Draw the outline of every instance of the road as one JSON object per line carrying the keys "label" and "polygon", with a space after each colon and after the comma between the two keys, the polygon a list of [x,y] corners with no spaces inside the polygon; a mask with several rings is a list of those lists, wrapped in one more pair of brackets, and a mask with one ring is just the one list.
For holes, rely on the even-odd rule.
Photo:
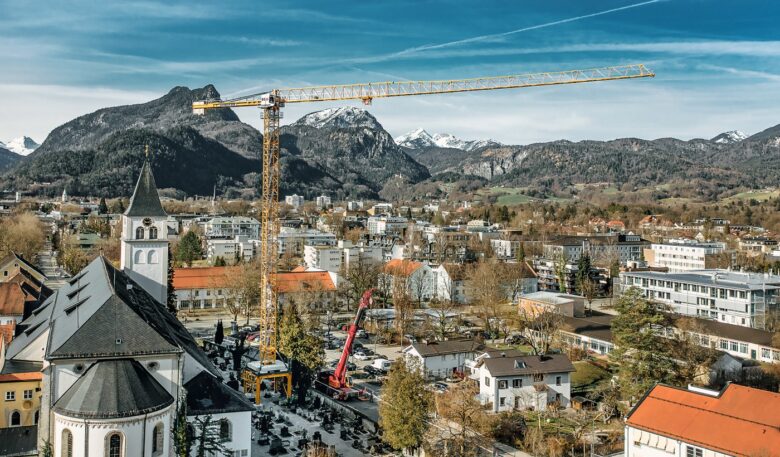
{"label": "road", "polygon": [[38,267],[48,279],[44,284],[52,290],[56,290],[66,283],[67,278],[69,277],[58,265],[56,259],[56,252],[53,251],[51,243],[47,240],[43,249],[37,254],[36,263]]}

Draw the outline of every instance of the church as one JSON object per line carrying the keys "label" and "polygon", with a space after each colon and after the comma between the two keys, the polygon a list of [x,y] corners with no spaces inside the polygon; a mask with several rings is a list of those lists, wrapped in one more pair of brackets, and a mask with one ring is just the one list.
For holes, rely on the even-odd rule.
{"label": "church", "polygon": [[144,163],[130,203],[122,218],[120,267],[116,268],[105,258],[99,256],[41,304],[21,325],[23,329],[0,356],[0,368],[8,363],[37,367],[43,374],[38,433],[38,449],[49,447],[54,457],[101,457],[172,456],[175,452],[172,430],[184,403],[191,432],[198,433],[192,423],[209,416],[226,447],[237,457],[251,454],[251,416],[254,406],[239,393],[223,383],[222,376],[181,323],[166,309],[168,254],[166,214],[162,206],[148,159]]}

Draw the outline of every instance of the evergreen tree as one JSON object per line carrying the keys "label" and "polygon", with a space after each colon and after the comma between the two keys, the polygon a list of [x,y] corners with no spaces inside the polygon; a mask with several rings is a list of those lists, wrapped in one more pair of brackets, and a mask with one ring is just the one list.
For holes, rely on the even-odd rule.
{"label": "evergreen tree", "polygon": [[168,245],[168,257],[167,280],[167,292],[166,303],[168,311],[175,316],[177,312],[175,289],[173,283],[174,272],[173,257],[170,245]]}
{"label": "evergreen tree", "polygon": [[295,304],[291,302],[284,310],[279,329],[279,351],[289,359],[295,390],[299,403],[305,402],[307,392],[314,378],[314,374],[322,364],[324,359],[324,351],[318,338],[311,333],[304,323]]}
{"label": "evergreen tree", "polygon": [[576,287],[581,295],[583,290],[583,285],[585,282],[590,280],[591,261],[589,256],[587,253],[583,253],[580,257],[578,261],[577,271],[576,276]]}
{"label": "evergreen tree", "polygon": [[98,213],[101,214],[106,214],[110,211],[108,211],[108,207],[106,202],[105,197],[101,197],[100,202],[99,200]]}
{"label": "evergreen tree", "polygon": [[517,263],[521,263],[525,262],[526,256],[525,250],[523,241],[521,242],[516,252],[516,260],[519,262]]}
{"label": "evergreen tree", "polygon": [[432,405],[431,393],[425,389],[425,380],[421,372],[417,367],[409,366],[406,358],[400,357],[393,364],[383,388],[383,400],[379,406],[379,423],[383,430],[382,440],[396,449],[416,449],[422,445],[428,428],[429,411]]}
{"label": "evergreen tree", "polygon": [[179,401],[179,407],[178,407],[172,430],[174,448],[176,457],[190,457],[191,449],[191,436],[186,419],[187,415],[187,411],[186,398],[182,397]]}
{"label": "evergreen tree", "polygon": [[192,261],[202,258],[202,250],[200,237],[194,231],[190,230],[182,237],[178,245],[177,252],[177,260],[191,267]]}
{"label": "evergreen tree", "polygon": [[214,266],[217,267],[222,267],[226,266],[226,262],[224,258],[221,256],[219,256],[215,258],[214,262]]}
{"label": "evergreen tree", "polygon": [[658,330],[663,331],[666,326],[666,318],[655,305],[644,297],[638,288],[631,288],[616,301],[615,308],[619,313],[612,321],[612,330],[614,349],[610,354],[612,361],[618,364],[618,384],[624,398],[632,402],[639,400],[643,394],[657,383],[674,383],[678,370],[677,363],[671,353],[668,340],[656,334]]}
{"label": "evergreen tree", "polygon": [[222,322],[222,320],[219,320],[216,327],[214,339],[214,343],[218,345],[219,345],[223,342],[224,338],[224,330]]}

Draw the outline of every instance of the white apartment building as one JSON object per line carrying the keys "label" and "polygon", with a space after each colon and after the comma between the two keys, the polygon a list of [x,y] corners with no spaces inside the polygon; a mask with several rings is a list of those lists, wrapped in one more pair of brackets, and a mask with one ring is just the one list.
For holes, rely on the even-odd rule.
{"label": "white apartment building", "polygon": [[404,357],[421,370],[427,379],[435,378],[442,379],[465,371],[466,363],[475,359],[477,355],[483,352],[485,346],[473,340],[461,340],[429,341],[425,340],[420,342],[413,343],[403,350]]}
{"label": "white apartment building", "polygon": [[326,208],[330,206],[332,202],[330,197],[325,195],[321,195],[316,198],[316,205],[318,209],[322,209]]}
{"label": "white apartment building", "polygon": [[576,263],[585,251],[592,260],[617,260],[622,264],[629,261],[641,260],[643,249],[650,246],[650,242],[637,235],[610,234],[612,235],[582,236],[566,236],[544,243],[543,247],[545,259],[556,259],[562,253],[569,262]]}
{"label": "white apartment building", "polygon": [[642,272],[621,272],[618,286],[619,292],[624,292],[633,286],[641,289],[645,297],[669,307],[670,311],[680,314],[712,319],[731,324],[764,329],[766,316],[778,307],[778,295],[780,295],[780,276],[737,272],[726,270],[700,270],[682,273]]}
{"label": "white apartment building", "polygon": [[367,219],[366,227],[370,235],[396,235],[403,236],[407,228],[408,224],[407,219],[403,217],[387,216],[372,216]]}
{"label": "white apartment building", "polygon": [[724,252],[727,244],[720,242],[699,242],[695,240],[681,239],[675,239],[663,244],[652,244],[650,248],[645,250],[645,259],[652,267],[666,267],[673,273],[711,268],[715,268],[715,256]]}
{"label": "white apartment building", "polygon": [[298,209],[303,206],[304,202],[304,197],[296,194],[294,194],[285,197],[285,202],[286,204],[291,206],[296,209]]}
{"label": "white apartment building", "polygon": [[327,246],[318,246],[304,245],[304,260],[307,267],[337,273],[341,270],[342,264],[342,258],[343,250],[337,247]]}
{"label": "white apartment building", "polygon": [[556,403],[564,408],[569,406],[571,398],[571,373],[576,370],[566,355],[558,354],[540,356],[532,355],[519,355],[518,351],[509,350],[505,351],[491,350],[480,356],[473,362],[466,364],[471,370],[470,377],[479,383],[479,399],[483,405],[491,405],[491,410],[495,413],[505,411],[531,409],[541,411],[546,409],[549,404]]}
{"label": "white apartment building", "polygon": [[206,222],[204,226],[204,233],[207,238],[225,238],[234,239],[238,236],[245,237],[248,239],[259,239],[260,222],[252,218],[236,216],[234,217],[216,217]]}
{"label": "white apartment building", "polygon": [[251,260],[255,254],[255,242],[248,240],[247,237],[237,236],[232,239],[211,239],[207,240],[207,258],[212,264],[219,256],[229,264],[234,263],[237,258],[244,260]]}
{"label": "white apartment building", "polygon": [[359,211],[363,209],[364,205],[365,204],[361,201],[348,201],[346,205],[346,209],[349,211]]}
{"label": "white apartment building", "polygon": [[278,241],[278,255],[290,254],[299,257],[304,255],[304,246],[308,245],[313,246],[336,246],[337,240],[335,234],[312,229],[304,230],[282,227],[277,239]]}
{"label": "white apartment building", "polygon": [[368,246],[360,245],[356,246],[347,240],[339,240],[339,246],[342,250],[342,265],[347,272],[351,267],[362,263],[369,262],[377,264],[381,264],[384,260],[384,253],[381,246]]}
{"label": "white apartment building", "polygon": [[384,214],[392,212],[393,206],[391,203],[376,203],[373,207],[369,209],[369,214],[374,215]]}

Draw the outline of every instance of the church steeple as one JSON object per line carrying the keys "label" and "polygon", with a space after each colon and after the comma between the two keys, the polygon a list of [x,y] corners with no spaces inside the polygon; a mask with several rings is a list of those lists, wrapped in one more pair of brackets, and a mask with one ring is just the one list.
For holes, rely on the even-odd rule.
{"label": "church steeple", "polygon": [[137,217],[142,216],[147,217],[166,217],[167,213],[164,210],[160,201],[159,195],[148,158],[144,161],[141,172],[128,208],[124,214],[130,217]]}

